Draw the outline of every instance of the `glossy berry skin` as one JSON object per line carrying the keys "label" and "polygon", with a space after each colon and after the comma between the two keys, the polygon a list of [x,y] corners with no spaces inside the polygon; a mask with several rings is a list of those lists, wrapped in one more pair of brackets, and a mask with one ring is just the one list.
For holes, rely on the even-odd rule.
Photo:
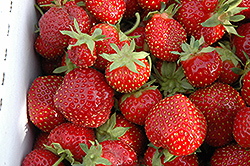
{"label": "glossy berry skin", "polygon": [[140,5],[142,9],[149,11],[153,11],[160,10],[161,8],[161,2],[165,3],[166,5],[168,2],[168,0],[147,0],[149,1],[141,0],[137,0],[139,5]]}
{"label": "glossy berry skin", "polygon": [[234,120],[233,133],[234,138],[238,144],[239,145],[244,148],[250,148],[250,114],[250,107],[245,107],[238,111],[238,112]]}
{"label": "glossy berry skin", "polygon": [[247,150],[243,148],[236,144],[229,144],[229,145],[216,149],[211,159],[211,166],[222,166],[220,165],[227,166],[248,166],[250,163],[250,151]]}
{"label": "glossy berry skin", "polygon": [[154,14],[150,21],[147,24],[145,29],[146,39],[147,43],[152,54],[156,57],[162,60],[169,61],[176,61],[179,57],[180,56],[176,54],[172,54],[171,51],[181,51],[181,44],[187,40],[187,35],[184,29],[181,25],[181,24],[165,13],[159,14],[161,13],[156,13],[158,14]]}
{"label": "glossy berry skin", "polygon": [[162,96],[159,90],[157,89],[146,89],[148,88],[140,90],[137,92],[133,93],[127,97],[126,98],[123,102],[122,98],[126,96],[124,95],[122,96],[119,101],[119,107],[121,111],[125,118],[134,123],[143,126],[145,123],[146,118],[151,108],[162,99]]}
{"label": "glossy berry skin", "polygon": [[[101,157],[108,159],[111,163],[111,166],[115,166],[119,165],[124,166],[137,166],[138,159],[137,158],[135,151],[128,145],[119,140],[107,140],[100,143],[101,146],[102,144],[102,153]],[[96,164],[96,166],[105,166],[101,164],[100,164]]]}
{"label": "glossy berry skin", "polygon": [[137,27],[134,31],[127,35],[130,36],[139,36],[139,37],[134,39],[136,43],[136,51],[147,51],[146,41],[145,38],[146,40],[145,28],[144,26],[141,26]]}
{"label": "glossy berry skin", "polygon": [[225,28],[220,24],[216,26],[212,27],[203,27],[201,24],[211,17],[211,15],[213,15],[218,4],[218,0],[188,0],[180,0],[181,6],[176,13],[175,17],[174,17],[183,27],[186,31],[188,36],[193,36],[197,39],[200,39],[202,35],[203,36],[207,44],[210,45],[214,43],[218,40],[222,38],[222,37],[225,33]]}
{"label": "glossy berry skin", "polygon": [[[45,149],[44,149],[38,148],[40,149],[35,149],[26,155],[26,156],[23,161],[21,166],[51,166],[59,160],[59,157],[51,152]],[[61,162],[58,166],[63,166],[65,165]]]}
{"label": "glossy berry skin", "polygon": [[164,98],[153,107],[150,111],[146,119],[145,124],[145,130],[149,141],[157,147],[161,147],[168,150],[170,154],[174,155],[179,156],[187,155],[193,153],[203,142],[205,138],[206,134],[207,127],[206,120],[202,113],[196,107],[187,97],[181,94],[176,94],[176,95],[169,97]]}
{"label": "glossy berry skin", "polygon": [[35,141],[34,142],[33,149],[41,148],[45,148],[44,144],[47,145],[49,144],[47,144],[49,139],[48,138],[48,137],[50,133],[46,132],[42,132],[42,130],[36,137]]}
{"label": "glossy berry skin", "polygon": [[240,68],[241,68],[241,64],[239,62],[236,67],[231,60],[227,59],[227,60],[222,61],[222,68],[220,76],[219,75],[218,81],[224,83],[232,85],[234,83],[239,79],[240,75],[237,74],[232,71],[231,69],[235,67]]}
{"label": "glossy berry skin", "polygon": [[115,27],[112,26],[107,23],[101,23],[97,24],[91,28],[89,34],[92,35],[94,31],[98,28],[100,28],[102,31],[102,35],[105,35],[106,40],[100,40],[95,42],[96,48],[95,46],[97,58],[95,63],[94,66],[97,69],[102,71],[106,71],[105,70],[109,61],[99,55],[103,53],[111,54],[115,53],[115,51],[110,45],[110,43],[114,43],[118,45],[119,45],[120,40],[119,39],[119,35]]}
{"label": "glossy berry skin", "polygon": [[249,82],[250,78],[250,73],[249,71],[244,75],[243,80],[242,86],[243,85],[240,91],[240,93],[243,99],[247,105],[250,105],[250,80]]}
{"label": "glossy berry skin", "polygon": [[[170,161],[164,162],[165,157],[164,154],[158,159],[161,162],[162,166],[198,166],[198,158],[196,154],[187,155],[183,156],[177,156],[174,160]],[[152,160],[154,156],[157,149],[153,147],[148,147],[148,148],[145,153],[144,157],[145,161],[145,165],[148,166],[153,166]],[[159,151],[160,153],[162,150],[162,148],[160,148]]]}
{"label": "glossy berry skin", "polygon": [[231,142],[233,137],[232,133],[233,127],[233,122],[234,118],[239,110],[245,106],[245,104],[238,91],[237,91],[231,86],[227,84],[217,82],[205,88],[199,89],[191,94],[189,98],[197,107],[203,114],[206,117],[208,128],[205,142],[212,146],[217,147],[223,146]]}
{"label": "glossy berry skin", "polygon": [[245,65],[247,60],[243,52],[244,51],[249,57],[250,53],[250,23],[246,23],[239,26],[238,25],[237,31],[239,35],[243,36],[244,37],[240,37],[235,35],[233,37],[232,44],[235,46],[236,50],[235,54]]}
{"label": "glossy berry skin", "polygon": [[43,15],[42,16],[39,21],[40,34],[43,41],[48,43],[55,47],[66,48],[70,39],[70,37],[66,35],[64,35],[59,31],[70,31],[70,24],[73,28],[73,21],[75,17],[82,33],[87,33],[90,28],[90,23],[89,18],[85,10],[75,4],[75,3],[71,1],[67,3],[62,7],[52,7]]}
{"label": "glossy berry skin", "polygon": [[60,113],[60,111],[56,109],[53,102],[53,98],[57,90],[61,84],[63,80],[63,76],[56,76],[50,75],[48,76],[41,76],[35,79],[32,84],[29,90],[28,95],[28,111],[30,119],[32,122],[34,124],[40,129],[45,132],[50,132],[53,128],[62,123],[66,121],[65,120],[64,116]]}
{"label": "glossy berry skin", "polygon": [[185,75],[189,83],[194,87],[204,87],[210,85],[216,80],[217,80],[221,73],[222,67],[222,61],[217,52],[214,51],[212,52],[205,53],[201,52],[196,54],[184,61],[181,61],[181,65],[183,66],[184,72]]}
{"label": "glossy berry skin", "polygon": [[34,46],[35,49],[37,53],[38,53],[43,57],[47,59],[56,59],[64,54],[64,49],[59,47],[54,47],[47,43],[43,41],[41,37],[39,36],[38,36],[35,41]]}
{"label": "glossy berry skin", "polygon": [[105,78],[103,74],[94,69],[90,68],[85,69],[75,68],[65,75],[64,81],[57,91],[54,97],[54,104],[66,118],[69,121],[75,124],[80,125],[84,127],[97,127],[101,125],[106,122],[109,117],[112,107],[114,103],[113,97],[114,93],[113,89],[106,83]]}
{"label": "glossy berry skin", "polygon": [[108,22],[111,24],[116,24],[123,15],[126,9],[125,2],[124,0],[112,0],[108,1],[104,0],[87,0],[89,1],[85,1],[86,8],[95,18],[101,22]]}
{"label": "glossy berry skin", "polygon": [[116,116],[116,123],[115,127],[129,127],[129,130],[126,131],[124,135],[120,136],[118,139],[125,143],[134,149],[134,150],[138,156],[140,156],[144,154],[146,146],[145,146],[148,142],[146,134],[143,127],[141,126],[139,126],[127,120],[121,113],[117,113]]}
{"label": "glossy berry skin", "polygon": [[110,65],[114,62],[110,62],[107,67],[105,71],[105,76],[108,83],[112,88],[119,92],[124,93],[130,93],[137,90],[138,89],[144,84],[146,83],[149,78],[150,72],[150,67],[148,61],[144,58],[142,59],[140,59],[138,60],[145,64],[145,67],[141,66],[136,63],[136,71],[137,69],[138,73],[136,73],[132,71],[126,66],[121,66],[111,71],[110,70]]}
{"label": "glossy berry skin", "polygon": [[83,157],[86,155],[84,151],[82,151],[81,146],[80,148],[79,143],[84,143],[90,147],[91,145],[90,141],[94,141],[95,139],[95,133],[93,129],[92,128],[84,127],[79,126],[69,122],[67,122],[58,126],[50,132],[49,136],[48,145],[51,145],[51,143],[59,143],[62,147],[64,149],[68,149],[70,150],[72,154],[74,159],[77,161],[82,162]]}
{"label": "glossy berry skin", "polygon": [[[85,42],[83,44],[75,46],[72,46],[69,50],[68,48],[67,54],[68,52],[68,57],[75,65],[80,67],[81,68],[86,68],[90,67],[94,65],[95,61],[97,58],[96,54],[96,50],[94,46],[93,53],[93,55]],[[74,45],[76,44],[78,40],[75,38],[71,38],[69,42],[69,45]]]}

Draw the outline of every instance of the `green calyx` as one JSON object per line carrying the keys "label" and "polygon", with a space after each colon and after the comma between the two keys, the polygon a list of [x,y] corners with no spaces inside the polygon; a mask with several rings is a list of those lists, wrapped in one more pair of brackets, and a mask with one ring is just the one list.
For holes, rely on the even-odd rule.
{"label": "green calyx", "polygon": [[128,43],[124,43],[126,44],[121,48],[121,51],[119,48],[116,44],[112,43],[109,45],[117,52],[114,54],[108,54],[104,53],[99,56],[101,56],[111,62],[113,62],[110,66],[109,72],[119,67],[125,66],[131,71],[138,74],[139,72],[137,71],[136,64],[137,64],[143,67],[146,67],[146,65],[141,61],[138,59],[143,59],[147,57],[150,54],[144,51],[136,52],[135,51],[135,42],[133,39],[130,43],[130,47]]}
{"label": "green calyx", "polygon": [[90,141],[92,145],[89,149],[88,146],[86,144],[82,143],[79,144],[81,148],[86,154],[84,158],[83,159],[83,163],[81,164],[73,164],[73,166],[95,166],[96,164],[111,165],[111,163],[108,159],[101,157],[102,153],[102,147],[97,140],[95,142],[91,141]]}
{"label": "green calyx", "polygon": [[76,19],[74,17],[74,26],[76,30],[76,31],[74,30],[72,26],[70,26],[71,30],[72,31],[60,31],[63,35],[67,35],[78,40],[77,41],[74,45],[69,45],[68,48],[69,49],[74,46],[79,46],[83,44],[87,44],[88,47],[91,52],[92,56],[93,54],[93,53],[95,45],[95,41],[104,40],[105,35],[102,35],[102,30],[98,28],[96,29],[95,30],[91,36],[85,33],[82,33],[79,27],[79,25]]}
{"label": "green calyx", "polygon": [[57,162],[52,165],[55,166],[59,165],[60,162],[62,162],[62,160],[66,159],[68,161],[72,164],[79,164],[79,162],[75,161],[72,154],[69,149],[63,149],[59,143],[53,143],[49,146],[44,144],[45,148],[46,149],[59,156],[60,156],[60,158]]}
{"label": "green calyx", "polygon": [[181,65],[177,70],[177,66],[176,62],[168,62],[164,61],[161,68],[161,75],[158,71],[154,66],[154,72],[155,74],[153,75],[161,86],[160,91],[163,92],[163,96],[166,97],[174,95],[176,93],[186,93],[194,91],[194,87],[188,82],[185,76],[183,69]]}
{"label": "green calyx", "polygon": [[180,55],[180,57],[178,61],[178,64],[180,61],[184,61],[188,59],[189,57],[194,56],[199,53],[202,53],[211,52],[215,50],[215,48],[210,46],[205,47],[201,47],[205,44],[204,38],[202,35],[201,38],[198,40],[194,40],[196,39],[192,36],[191,35],[190,44],[186,43],[182,43],[181,47],[183,52],[172,51],[171,53],[175,54]]}
{"label": "green calyx", "polygon": [[234,67],[238,67],[237,66],[239,63],[243,65],[242,61],[235,55],[235,48],[234,46],[231,50],[230,44],[230,42],[229,44],[226,40],[223,45],[223,42],[218,42],[220,46],[221,47],[216,47],[215,49],[218,54],[219,54],[222,61],[229,60],[231,60],[233,62],[234,66]]}
{"label": "green calyx", "polygon": [[231,22],[238,22],[244,19],[246,17],[243,15],[236,15],[247,8],[245,7],[238,7],[238,5],[243,1],[241,0],[221,0],[220,3],[219,8],[215,14],[205,21],[206,22],[201,23],[202,26],[207,27],[212,27],[216,26],[220,24],[224,26],[226,30],[229,34],[234,34],[241,37],[237,32],[234,26]]}
{"label": "green calyx", "polygon": [[53,72],[53,73],[58,74],[65,72],[65,74],[66,74],[72,70],[76,68],[78,68],[78,66],[71,62],[72,61],[68,58],[68,54],[66,51],[65,55],[66,53],[66,57],[65,60],[66,66],[61,66],[56,68]]}
{"label": "green calyx", "polygon": [[129,129],[131,127],[115,127],[116,123],[116,113],[114,113],[110,118],[109,120],[108,120],[102,125],[96,129],[96,137],[99,142],[102,142],[108,140],[119,140],[119,137],[123,136]]}

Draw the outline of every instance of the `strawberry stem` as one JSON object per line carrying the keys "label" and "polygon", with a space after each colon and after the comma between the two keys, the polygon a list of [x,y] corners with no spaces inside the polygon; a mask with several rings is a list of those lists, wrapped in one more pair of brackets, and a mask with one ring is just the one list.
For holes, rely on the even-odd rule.
{"label": "strawberry stem", "polygon": [[53,166],[57,166],[65,159],[66,155],[66,153],[64,153],[57,161],[57,162],[53,164]]}
{"label": "strawberry stem", "polygon": [[136,19],[136,21],[133,27],[125,32],[123,33],[126,35],[130,34],[131,33],[139,26],[140,22],[140,15],[137,11],[137,13],[135,13]]}

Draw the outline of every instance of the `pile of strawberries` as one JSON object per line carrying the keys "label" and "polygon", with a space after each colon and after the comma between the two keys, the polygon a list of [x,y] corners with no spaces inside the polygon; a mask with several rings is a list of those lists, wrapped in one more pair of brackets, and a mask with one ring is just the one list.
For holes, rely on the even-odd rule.
{"label": "pile of strawberries", "polygon": [[169,166],[215,166],[250,165],[250,51],[250,0],[84,0],[37,0],[36,6],[41,15],[37,28],[38,35],[34,44],[35,49],[41,59],[43,74],[34,80],[27,95],[29,120],[39,129],[33,149],[23,160],[22,166],[34,165],[39,166],[93,166],[98,165],[127,166]]}

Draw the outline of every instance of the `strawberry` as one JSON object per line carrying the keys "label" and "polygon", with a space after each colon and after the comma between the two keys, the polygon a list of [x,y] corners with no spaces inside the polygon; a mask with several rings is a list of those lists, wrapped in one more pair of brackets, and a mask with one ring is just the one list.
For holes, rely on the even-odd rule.
{"label": "strawberry", "polygon": [[239,3],[239,7],[244,7],[248,8],[244,10],[239,13],[240,14],[244,15],[246,20],[249,20],[250,18],[250,1],[248,0],[242,0],[240,4]]}
{"label": "strawberry", "polygon": [[40,132],[36,137],[35,140],[33,147],[33,149],[41,148],[45,148],[44,144],[47,145],[49,138],[48,137],[50,133],[41,131]]}
{"label": "strawberry", "polygon": [[250,28],[250,23],[246,23],[241,25],[237,28],[238,33],[242,36],[241,37],[234,35],[232,40],[232,44],[235,46],[236,50],[235,55],[244,63],[242,64],[246,64],[247,59],[244,54],[244,51],[250,58],[250,48],[249,50],[250,42],[250,33],[249,26]]}
{"label": "strawberry", "polygon": [[98,142],[102,142],[106,140],[119,140],[132,147],[138,156],[142,156],[144,153],[146,149],[145,148],[145,144],[147,144],[147,138],[143,127],[135,124],[129,121],[120,113],[114,113],[108,121],[104,124],[96,129],[96,134]]}
{"label": "strawberry", "polygon": [[143,126],[145,123],[146,116],[147,116],[151,108],[162,99],[162,96],[160,92],[157,88],[157,86],[151,85],[147,83],[140,88],[140,89],[136,91],[131,93],[123,94],[119,100],[119,107],[121,111],[125,118],[134,123]]}
{"label": "strawberry", "polygon": [[99,40],[95,42],[96,44],[96,53],[97,57],[96,61],[94,65],[95,68],[104,72],[109,61],[100,56],[102,53],[111,54],[115,53],[115,49],[114,51],[110,44],[111,43],[119,44],[120,40],[119,39],[119,35],[115,27],[107,23],[100,23],[98,24],[97,24],[91,28],[89,34],[92,35],[96,29],[101,29],[102,31],[102,35],[104,35],[106,39],[104,40]]}
{"label": "strawberry", "polygon": [[125,2],[124,0],[112,0],[108,1],[104,0],[87,0],[89,1],[85,1],[85,6],[88,11],[98,20],[101,22],[107,22],[105,23],[115,24],[120,20],[124,13],[126,9]]}
{"label": "strawberry", "polygon": [[238,91],[237,91],[231,86],[227,84],[217,82],[205,88],[199,89],[191,94],[189,98],[197,107],[203,114],[206,117],[208,128],[205,142],[212,146],[217,147],[223,146],[231,142],[233,137],[232,133],[233,127],[233,120],[236,115],[238,110],[246,106],[245,104]]}
{"label": "strawberry", "polygon": [[188,82],[185,76],[184,71],[181,65],[178,65],[177,62],[170,62],[159,60],[157,60],[155,66],[154,71],[155,72],[151,75],[155,77],[156,81],[156,82],[160,84],[160,88],[159,89],[162,93],[164,97],[169,96],[171,96],[177,93],[189,94],[190,93],[195,90],[194,89],[193,86]]}
{"label": "strawberry", "polygon": [[181,62],[182,68],[183,66],[184,73],[189,83],[194,87],[204,87],[212,84],[220,75],[222,68],[222,61],[219,55],[215,50],[214,52],[214,47],[207,46],[204,42],[204,38],[202,37],[198,40],[197,40],[192,36],[190,40],[190,44],[184,43],[182,44],[182,48],[183,52],[179,53],[180,52],[173,52],[181,56],[180,57],[179,62]]}
{"label": "strawberry", "polygon": [[139,4],[138,5],[138,0],[124,0],[125,2],[126,9],[123,15],[123,18],[128,19],[134,18],[135,17],[135,13],[138,12],[140,12],[142,10]]}
{"label": "strawberry", "polygon": [[145,40],[146,38],[145,30],[145,26],[138,26],[137,28],[127,35],[127,36],[131,37],[135,36],[139,36],[140,37],[134,38],[136,45],[136,50],[137,52],[142,51],[148,51],[147,44]]}
{"label": "strawberry", "polygon": [[80,125],[84,127],[98,127],[104,123],[109,117],[112,107],[114,103],[113,97],[114,93],[113,89],[106,83],[104,75],[96,70],[91,68],[82,69],[76,68],[69,72],[65,75],[64,80],[60,87],[58,89],[54,97],[54,104],[57,109],[65,116],[67,120],[75,124]]}
{"label": "strawberry", "polygon": [[149,140],[153,145],[157,147],[161,147],[168,150],[171,155],[177,156],[181,156],[190,154],[194,152],[203,142],[205,138],[206,134],[207,127],[206,120],[202,113],[198,109],[187,97],[181,94],[176,94],[176,95],[169,97],[164,98],[153,107],[150,111],[146,119],[145,124],[145,129],[147,136]]}
{"label": "strawberry", "polygon": [[53,102],[53,98],[57,90],[61,84],[63,80],[63,76],[57,76],[49,75],[47,76],[40,76],[35,79],[30,87],[27,98],[28,98],[28,111],[30,120],[40,129],[45,132],[50,132],[53,128],[62,123],[66,121],[65,120],[64,116],[60,113],[60,111],[56,109]]}
{"label": "strawberry", "polygon": [[168,0],[147,0],[149,1],[141,0],[137,0],[139,5],[140,5],[142,9],[150,11],[154,11],[162,9],[161,8],[161,3],[167,4],[168,2]]}
{"label": "strawberry", "polygon": [[244,148],[250,148],[250,134],[249,130],[250,122],[250,107],[245,107],[241,109],[240,109],[237,114],[234,120],[233,133],[234,138],[239,145]]}
{"label": "strawberry", "polygon": [[37,148],[39,149],[35,149],[28,153],[22,162],[22,165],[20,166],[29,166],[33,165],[38,166],[64,166],[64,164],[63,163],[59,161],[59,157],[51,152],[45,149]]}
{"label": "strawberry", "polygon": [[89,150],[86,144],[80,144],[83,150],[87,155],[83,158],[83,161],[82,166],[85,166],[86,164],[91,165],[102,166],[106,165],[115,166],[137,166],[137,164],[138,160],[135,152],[131,147],[119,140],[107,140],[100,143],[99,144],[97,140],[96,143],[92,142],[92,145]]}
{"label": "strawberry", "polygon": [[42,70],[44,75],[53,75],[56,73],[52,72],[57,68],[61,66],[63,57],[64,55],[63,56],[56,59],[52,59],[42,58],[41,60],[41,64]]}
{"label": "strawberry", "polygon": [[35,41],[34,46],[35,49],[37,53],[38,53],[43,57],[49,59],[56,59],[64,54],[64,49],[59,47],[54,47],[51,45],[43,41],[44,40],[40,37],[42,36],[38,36]]}
{"label": "strawberry", "polygon": [[64,30],[70,31],[70,25],[74,25],[74,18],[76,19],[79,25],[80,29],[82,33],[86,33],[89,31],[90,27],[90,23],[89,18],[87,14],[84,9],[76,5],[74,1],[69,1],[63,6],[58,7],[58,6],[51,7],[47,12],[43,14],[39,21],[40,33],[42,40],[47,43],[54,47],[64,48],[67,47],[70,37],[66,35],[64,35],[59,31],[66,31]]}
{"label": "strawberry", "polygon": [[[238,6],[241,1],[237,0],[232,0],[228,1],[222,0],[205,0],[207,1],[201,0],[180,0],[181,6],[177,12],[175,18],[184,28],[189,36],[193,36],[197,39],[201,38],[202,35],[209,46],[214,43],[220,39],[224,36],[225,32],[232,34],[238,35],[237,31],[235,30],[230,21],[236,22],[244,19],[244,16],[232,17],[236,14],[245,9],[246,8],[239,8]],[[227,16],[230,15],[230,17]]]}
{"label": "strawberry", "polygon": [[79,143],[84,143],[90,147],[91,145],[92,144],[88,141],[94,141],[96,137],[95,138],[95,134],[94,129],[86,127],[82,127],[69,122],[66,122],[56,127],[50,132],[48,141],[47,145],[49,145],[53,147],[53,143],[55,143],[60,144],[60,145],[64,150],[68,149],[72,154],[74,159],[77,161],[82,162],[82,158],[86,155],[85,152],[82,151],[80,145],[79,147]]}
{"label": "strawberry", "polygon": [[150,54],[148,53],[143,51],[139,52],[134,52],[135,46],[135,42],[136,41],[132,40],[130,46],[127,42],[120,50],[119,47],[115,44],[111,44],[111,46],[116,52],[115,54],[111,54],[109,55],[105,53],[101,54],[104,58],[109,60],[110,61],[105,71],[105,76],[108,83],[112,88],[119,92],[124,93],[129,93],[135,91],[141,87],[142,85],[146,83],[149,78],[150,72],[150,66],[148,62],[145,57],[146,57]]}
{"label": "strawberry", "polygon": [[95,45],[95,41],[100,40],[105,37],[102,35],[102,30],[100,29],[96,29],[91,36],[85,33],[82,33],[80,29],[76,19],[74,19],[74,26],[76,30],[75,32],[72,28],[72,31],[60,31],[62,34],[70,36],[71,38],[69,41],[68,52],[67,50],[68,56],[68,57],[75,65],[80,67],[81,68],[86,68],[94,65],[96,58],[97,60]]}
{"label": "strawberry", "polygon": [[227,166],[248,166],[250,162],[250,151],[247,150],[243,148],[236,144],[233,143],[226,146],[216,149],[211,159],[211,166],[222,166],[220,165]]}
{"label": "strawberry", "polygon": [[230,48],[229,44],[225,45],[219,42],[220,46],[215,48],[217,52],[222,60],[222,68],[221,73],[218,79],[218,81],[224,83],[232,85],[234,83],[239,79],[240,75],[233,72],[232,68],[241,68],[241,63],[242,63],[240,59],[236,56],[234,52],[235,52],[235,46],[232,50],[231,47]]}
{"label": "strawberry", "polygon": [[[250,89],[249,91],[250,86],[249,82],[250,78],[250,73],[249,69],[244,71],[245,72],[241,77],[240,82],[242,79],[242,86],[240,90],[240,93],[243,99],[248,106],[250,105],[250,96],[249,98],[250,94]],[[247,64],[246,66],[248,66]]]}
{"label": "strawberry", "polygon": [[163,166],[198,166],[198,158],[196,154],[195,153],[188,155],[182,156],[178,156],[171,161],[163,161],[165,160],[167,155],[165,157],[164,150],[165,149],[159,148],[159,149],[155,147],[149,146],[146,151],[145,155],[144,155],[146,166],[162,165]]}
{"label": "strawberry", "polygon": [[176,61],[179,57],[180,56],[176,54],[172,54],[171,51],[181,51],[181,44],[187,40],[187,35],[184,29],[179,22],[178,22],[174,19],[173,18],[174,13],[175,14],[178,9],[178,6],[176,6],[170,5],[164,12],[164,6],[161,7],[163,8],[161,11],[154,14],[153,15],[151,19],[147,24],[145,28],[146,40],[152,55],[162,60],[169,61]]}

